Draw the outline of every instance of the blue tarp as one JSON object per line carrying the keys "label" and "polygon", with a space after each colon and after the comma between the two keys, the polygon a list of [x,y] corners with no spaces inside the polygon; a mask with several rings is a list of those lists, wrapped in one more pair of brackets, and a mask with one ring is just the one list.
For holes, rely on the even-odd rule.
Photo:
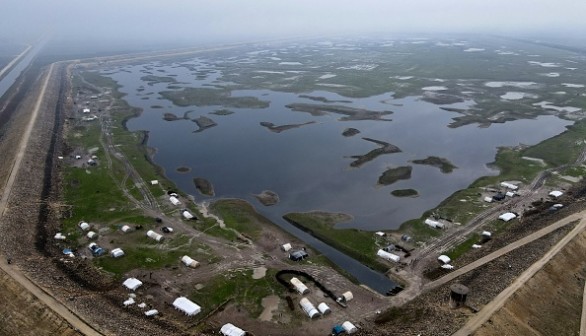
{"label": "blue tarp", "polygon": [[339,335],[345,333],[345,329],[340,325],[337,325],[333,327],[332,332],[335,335]]}

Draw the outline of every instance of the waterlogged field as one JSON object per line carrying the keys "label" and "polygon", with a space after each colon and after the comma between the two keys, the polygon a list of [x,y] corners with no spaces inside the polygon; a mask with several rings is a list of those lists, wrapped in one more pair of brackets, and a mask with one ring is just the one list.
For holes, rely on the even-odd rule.
{"label": "waterlogged field", "polygon": [[[256,205],[260,212],[277,222],[284,213],[318,210],[350,214],[354,219],[337,226],[369,230],[392,229],[434,207],[456,191],[465,188],[481,176],[497,174],[486,164],[494,161],[498,148],[503,146],[532,145],[563,132],[567,126],[584,117],[586,71],[586,57],[572,52],[529,43],[502,39],[422,38],[344,40],[334,39],[249,46],[225,51],[199,54],[197,58],[168,60],[103,69],[100,73],[117,81],[129,104],[142,109],[144,113],[126,123],[130,130],[149,131],[148,145],[157,149],[154,160],[179,187],[201,199],[210,199],[199,194],[193,182],[195,177],[211,182],[216,198],[235,197],[246,199]],[[253,195],[269,189],[278,195],[278,203],[265,208]],[[189,167],[188,173],[177,172],[178,167]],[[521,160],[526,165],[539,165],[535,161]],[[418,197],[404,197],[404,190]],[[392,178],[388,172],[401,172]]]}

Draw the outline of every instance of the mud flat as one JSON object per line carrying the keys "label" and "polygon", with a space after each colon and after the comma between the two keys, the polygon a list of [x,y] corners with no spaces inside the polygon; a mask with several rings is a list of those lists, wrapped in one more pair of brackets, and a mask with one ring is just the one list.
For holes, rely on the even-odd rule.
{"label": "mud flat", "polygon": [[259,201],[259,202],[265,206],[271,206],[276,204],[279,202],[279,198],[278,194],[272,191],[268,190],[264,190],[259,194],[254,194],[254,195]]}
{"label": "mud flat", "polygon": [[442,173],[451,173],[454,169],[458,168],[448,160],[447,159],[434,156],[430,156],[424,159],[413,160],[412,162],[416,164],[428,165],[434,167],[439,168]]}
{"label": "mud flat", "polygon": [[162,97],[169,100],[174,104],[181,107],[192,106],[211,106],[218,105],[226,107],[239,108],[266,108],[269,106],[269,102],[260,100],[258,98],[249,96],[243,97],[233,97],[230,90],[203,88],[184,88],[183,90],[171,91],[164,91],[160,92]]}
{"label": "mud flat", "polygon": [[351,156],[352,159],[357,159],[350,164],[351,167],[359,167],[368,162],[373,160],[381,155],[401,152],[401,149],[396,146],[386,142],[364,137],[363,140],[369,141],[379,145],[380,147],[373,150],[363,155],[359,155]]}
{"label": "mud flat", "polygon": [[378,179],[378,183],[382,185],[389,185],[394,183],[400,180],[406,180],[411,178],[412,168],[411,166],[400,166],[402,167],[391,168],[386,170]]}
{"label": "mud flat", "polygon": [[203,116],[191,120],[196,123],[199,128],[195,131],[193,132],[201,132],[207,129],[212,127],[217,126],[217,123],[210,118]]}
{"label": "mud flat", "polygon": [[393,113],[392,111],[375,111],[364,109],[344,106],[336,105],[325,105],[301,103],[294,103],[286,105],[287,108],[297,112],[304,112],[309,113],[314,116],[321,116],[329,114],[327,113],[332,113],[344,115],[344,117],[340,118],[341,121],[358,120],[381,120],[390,121],[390,119],[384,119],[384,115],[389,115]]}
{"label": "mud flat", "polygon": [[214,189],[212,183],[205,179],[200,177],[193,178],[193,182],[196,188],[203,195],[210,196],[214,196]]}
{"label": "mud flat", "polygon": [[279,133],[288,130],[301,127],[307,125],[316,123],[314,122],[316,121],[311,121],[309,122],[297,124],[290,124],[278,126],[276,126],[272,123],[268,122],[260,122],[260,125],[266,128],[275,133]]}

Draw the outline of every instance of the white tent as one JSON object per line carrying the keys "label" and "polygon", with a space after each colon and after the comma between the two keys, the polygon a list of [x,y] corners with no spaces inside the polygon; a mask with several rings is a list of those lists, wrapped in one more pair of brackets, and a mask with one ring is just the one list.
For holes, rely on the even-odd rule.
{"label": "white tent", "polygon": [[438,261],[439,261],[444,264],[449,264],[451,262],[451,258],[449,256],[445,255],[441,255],[438,257]]}
{"label": "white tent", "polygon": [[484,199],[485,202],[491,203],[493,200],[493,198],[488,196],[487,195]]}
{"label": "white tent", "polygon": [[87,231],[90,227],[90,225],[86,222],[82,221],[79,223],[79,227],[84,231]]}
{"label": "white tent", "polygon": [[444,264],[446,265],[442,265],[441,268],[444,269],[450,270],[454,269],[454,266],[450,264]]}
{"label": "white tent", "polygon": [[424,223],[428,225],[433,228],[440,228],[440,229],[444,227],[444,224],[438,221],[433,220],[428,218],[429,219],[426,219]]}
{"label": "white tent", "polygon": [[143,303],[138,304],[138,307],[142,309],[146,308],[147,304],[146,306],[146,303],[142,302]]}
{"label": "white tent", "polygon": [[181,258],[181,260],[184,265],[190,267],[195,268],[199,266],[199,262],[186,255]]}
{"label": "white tent", "polygon": [[132,298],[130,298],[125,301],[123,303],[124,306],[127,307],[134,304],[135,302],[136,301]]}
{"label": "white tent", "polygon": [[309,290],[307,286],[303,284],[300,280],[295,277],[292,277],[290,281],[294,286],[297,291],[301,294],[305,294],[309,293]]}
{"label": "white tent", "polygon": [[177,198],[173,196],[172,195],[169,199],[170,201],[173,205],[177,205],[181,204],[181,203],[178,198]]}
{"label": "white tent", "polygon": [[318,307],[317,307],[321,314],[324,315],[331,313],[331,309],[330,308],[326,303],[323,302],[319,304]]}
{"label": "white tent", "polygon": [[245,331],[237,327],[230,323],[226,323],[228,324],[223,325],[220,330],[221,334],[225,336],[243,336],[247,333]]}
{"label": "white tent", "polygon": [[563,195],[563,192],[555,190],[549,193],[549,196],[551,196],[555,198],[557,198]]}
{"label": "white tent", "polygon": [[349,321],[345,321],[342,325],[342,326],[346,332],[346,333],[351,334],[357,332],[357,328],[350,322]]}
{"label": "white tent", "polygon": [[142,285],[142,282],[139,280],[135,278],[128,278],[123,282],[123,286],[124,286],[128,289],[133,291],[135,290]]}
{"label": "white tent", "polygon": [[117,258],[124,256],[124,251],[120,248],[114,248],[110,253],[112,257]]}
{"label": "white tent", "polygon": [[508,197],[513,197],[517,195],[516,193],[512,191],[509,191],[504,194]]}
{"label": "white tent", "polygon": [[192,219],[195,217],[188,211],[186,210],[182,212],[183,217],[188,220]]}
{"label": "white tent", "polygon": [[559,204],[554,204],[553,206],[554,208],[558,208],[558,209],[563,207],[565,205],[561,204],[557,203]]}
{"label": "white tent", "polygon": [[145,316],[149,317],[154,316],[158,314],[158,310],[154,309],[150,309],[152,310],[149,310],[144,313],[145,315]]}
{"label": "white tent", "polygon": [[82,113],[90,113],[91,110],[88,108],[84,108],[82,111]]}
{"label": "white tent", "polygon": [[190,300],[184,297],[179,297],[173,302],[173,306],[177,309],[189,316],[192,316],[197,314],[201,312],[201,307]]}
{"label": "white tent", "polygon": [[481,248],[483,246],[478,244],[473,244],[471,247],[475,249]]}
{"label": "white tent", "polygon": [[95,239],[93,238],[97,237],[97,233],[93,231],[89,231],[86,236],[89,239]]}
{"label": "white tent", "polygon": [[346,302],[351,301],[353,299],[353,295],[351,291],[348,291],[344,293],[343,292],[342,296]]}
{"label": "white tent", "polygon": [[292,245],[290,243],[286,243],[281,246],[281,249],[285,252],[287,252],[292,249]]}
{"label": "white tent", "polygon": [[377,252],[377,256],[378,256],[384,259],[395,262],[399,262],[400,261],[400,257],[399,256],[385,251],[381,249],[380,248]]}
{"label": "white tent", "polygon": [[159,183],[159,181],[157,180],[152,180],[150,181],[151,185],[158,185]]}
{"label": "white tent", "polygon": [[64,240],[66,239],[66,235],[65,237],[62,233],[58,232],[60,233],[56,233],[54,237],[54,239],[59,240]]}
{"label": "white tent", "polygon": [[490,237],[491,237],[492,233],[491,235],[491,232],[487,231],[483,231],[481,235],[483,236]]}
{"label": "white tent", "polygon": [[157,233],[152,230],[148,230],[146,235],[150,238],[158,242],[159,242],[163,240],[163,236]]}
{"label": "white tent", "polygon": [[518,188],[519,187],[515,185],[507,182],[501,182],[501,184],[500,185],[505,188],[512,190],[517,190]]}
{"label": "white tent", "polygon": [[130,231],[131,229],[132,228],[128,225],[124,225],[121,227],[121,231],[125,233]]}
{"label": "white tent", "polygon": [[311,318],[312,318],[316,317],[320,315],[319,312],[311,302],[306,298],[302,298],[300,301],[300,305],[305,313]]}
{"label": "white tent", "polygon": [[381,231],[377,231],[376,233],[375,231],[375,235],[376,235],[380,237],[384,237],[385,235],[385,233]]}
{"label": "white tent", "polygon": [[515,214],[508,212],[509,213],[505,213],[499,216],[498,218],[506,222],[507,222],[517,217]]}

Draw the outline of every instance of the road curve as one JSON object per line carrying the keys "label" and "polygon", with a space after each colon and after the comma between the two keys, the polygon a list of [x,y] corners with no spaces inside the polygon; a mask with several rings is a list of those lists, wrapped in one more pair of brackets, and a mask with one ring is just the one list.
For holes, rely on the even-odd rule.
{"label": "road curve", "polygon": [[[482,308],[479,313],[470,318],[466,324],[451,336],[467,336],[472,334],[486,322],[487,322],[494,313],[503,307],[509,298],[531,278],[540,270],[560,251],[575,237],[586,228],[586,219],[581,219],[578,225],[549,250],[542,258],[532,265],[518,277],[516,278],[514,282],[493,299],[493,300]],[[581,215],[583,216],[586,212],[582,212],[569,217]],[[582,323],[585,323],[583,318]],[[563,222],[563,220],[558,222]],[[582,336],[582,328],[581,333]]]}
{"label": "road curve", "polygon": [[[5,256],[0,256],[0,268],[43,303],[68,322],[75,329],[85,335],[94,336],[102,335],[84,321],[62,303],[53,297],[50,293],[34,283],[15,267],[6,263]],[[7,206],[9,198],[24,157],[35,123],[40,112],[43,100],[47,88],[54,71],[55,64],[52,64],[45,76],[40,93],[35,104],[32,114],[18,146],[18,151],[11,169],[0,200],[0,218],[2,218],[8,209]]]}

